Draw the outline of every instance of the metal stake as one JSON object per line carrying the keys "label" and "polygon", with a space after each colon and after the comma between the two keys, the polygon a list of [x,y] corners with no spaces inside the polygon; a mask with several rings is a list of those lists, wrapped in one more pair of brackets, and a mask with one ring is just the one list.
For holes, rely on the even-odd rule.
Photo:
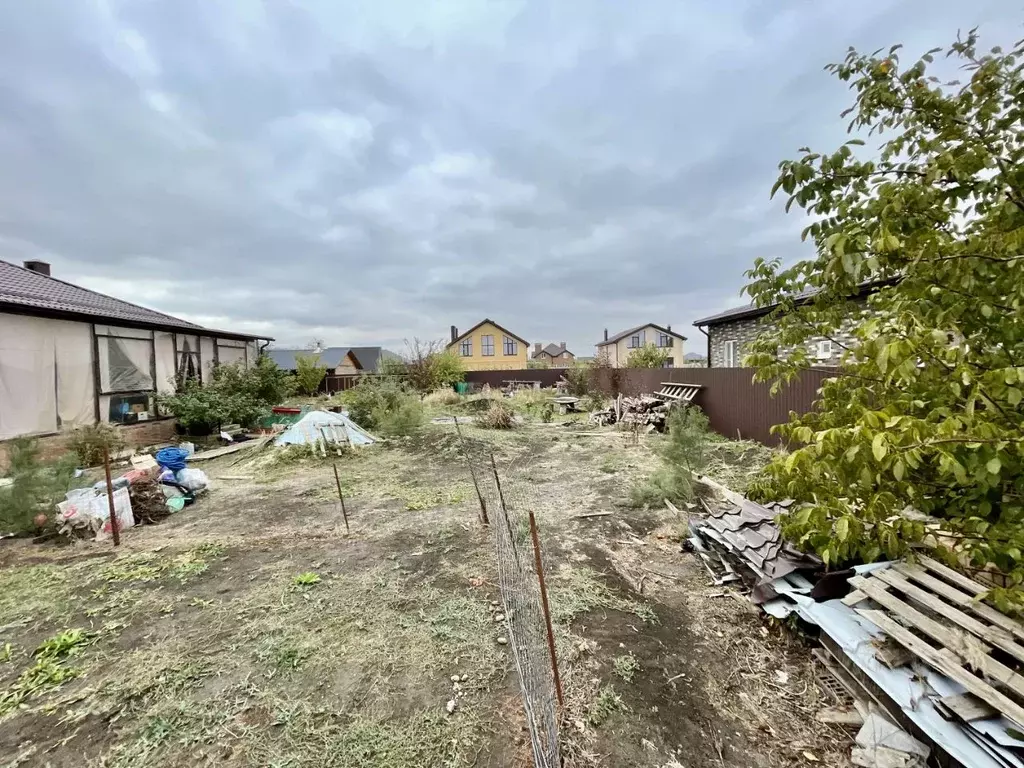
{"label": "metal stake", "polygon": [[457,416],[453,417],[458,437],[459,437],[463,452],[478,498],[481,510],[481,522],[485,525],[489,525],[488,515],[485,501],[482,495],[468,451],[465,439],[462,435]]}
{"label": "metal stake", "polygon": [[116,517],[111,475],[109,449],[104,445],[104,464],[111,528],[114,547],[120,545],[120,538],[118,521]]}
{"label": "metal stake", "polygon": [[564,706],[562,687],[557,662],[555,644],[544,575],[538,533],[534,513],[529,511],[529,520],[534,552],[535,563],[539,584],[543,611],[546,627],[548,647],[558,702],[560,707]]}
{"label": "metal stake", "polygon": [[350,531],[345,504],[343,497],[336,461],[333,465],[334,474],[336,481],[337,490],[338,494],[344,521],[346,526],[346,533],[349,535]]}

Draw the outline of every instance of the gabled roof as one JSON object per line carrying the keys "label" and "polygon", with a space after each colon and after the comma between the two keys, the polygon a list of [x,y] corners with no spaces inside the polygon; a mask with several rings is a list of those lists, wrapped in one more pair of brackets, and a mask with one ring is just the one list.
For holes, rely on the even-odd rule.
{"label": "gabled roof", "polygon": [[[777,302],[762,306],[757,306],[749,304],[731,308],[719,313],[694,321],[693,326],[707,326],[767,315],[779,306]],[[884,287],[898,283],[900,278],[896,277],[867,281],[858,285],[855,291],[849,298],[860,298],[875,292]],[[797,305],[806,304],[816,295],[820,293],[820,289],[810,289],[794,295],[793,300]]]}
{"label": "gabled roof", "polygon": [[[331,369],[339,366],[349,353],[354,357],[360,369],[368,373],[376,373],[379,369],[381,361],[385,359],[400,359],[399,355],[379,347],[332,347],[324,348],[319,352],[321,365]],[[312,354],[312,350],[306,349],[293,349],[269,348],[265,352],[282,370],[296,370],[296,356]]]}
{"label": "gabled roof", "polygon": [[99,293],[5,261],[0,260],[0,311],[77,320],[88,322],[105,321],[111,324],[162,330],[215,334],[222,337],[251,340],[264,337],[214,330],[153,310]]}
{"label": "gabled roof", "polygon": [[647,328],[653,328],[661,332],[681,339],[686,342],[686,337],[667,328],[651,323],[645,323],[645,324],[626,330],[597,343],[598,347],[615,343],[624,338]]}
{"label": "gabled roof", "polygon": [[517,340],[523,344],[528,346],[528,342],[521,337],[513,333],[507,329],[501,326],[492,320],[486,318],[468,330],[459,335],[446,346],[450,347],[459,342],[466,337],[470,335],[477,329],[486,324],[490,324],[507,335]]}
{"label": "gabled roof", "polygon": [[542,349],[534,353],[531,357],[535,359],[539,356],[546,353],[548,355],[552,357],[557,357],[563,353],[567,353],[575,357],[568,349],[564,349],[559,345],[552,343],[550,343]]}

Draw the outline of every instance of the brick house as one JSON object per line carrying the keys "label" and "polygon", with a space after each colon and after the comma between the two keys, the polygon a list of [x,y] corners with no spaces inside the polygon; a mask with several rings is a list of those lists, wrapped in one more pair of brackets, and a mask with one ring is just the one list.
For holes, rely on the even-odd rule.
{"label": "brick house", "polygon": [[565,342],[560,342],[559,346],[553,343],[543,346],[536,342],[531,359],[536,362],[546,363],[551,367],[555,368],[572,366],[575,361],[575,355],[571,352],[567,350]]}
{"label": "brick house", "polygon": [[[770,315],[778,304],[759,307],[746,305],[729,309],[717,314],[700,319],[693,323],[707,338],[707,367],[741,367],[743,357],[749,352],[749,346],[772,321]],[[811,359],[817,366],[834,367],[839,365],[844,348],[854,341],[854,331],[868,312],[867,298],[881,288],[893,284],[889,279],[863,284],[855,295],[850,297],[851,315],[830,339],[823,336],[810,337],[805,343]],[[797,304],[810,302],[816,292],[808,292],[797,297]],[[782,350],[784,355],[790,350]]]}

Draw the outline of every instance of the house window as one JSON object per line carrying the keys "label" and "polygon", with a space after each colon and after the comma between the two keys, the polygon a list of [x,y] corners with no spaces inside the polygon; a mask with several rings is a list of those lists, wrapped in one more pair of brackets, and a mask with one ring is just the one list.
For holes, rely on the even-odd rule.
{"label": "house window", "polygon": [[674,358],[670,357],[664,361],[662,368],[674,368]]}
{"label": "house window", "polygon": [[640,334],[635,334],[631,336],[630,341],[628,347],[632,349],[641,347],[641,338]]}
{"label": "house window", "polygon": [[460,355],[465,357],[469,357],[473,355],[472,344],[472,338],[468,338],[461,341],[460,346]]}
{"label": "house window", "polygon": [[723,343],[723,367],[731,368],[736,366],[736,340],[728,340]]}
{"label": "house window", "polygon": [[495,353],[494,348],[494,339],[493,335],[483,335],[481,338],[482,356],[494,356]]}
{"label": "house window", "polygon": [[658,337],[658,347],[663,348],[668,348],[673,346],[673,341],[672,337],[668,334],[660,333]]}
{"label": "house window", "polygon": [[831,358],[833,354],[832,341],[828,339],[817,341],[816,357],[820,360],[827,360]]}
{"label": "house window", "polygon": [[507,336],[503,336],[503,354],[507,356],[514,356],[518,353],[516,340],[513,339]]}

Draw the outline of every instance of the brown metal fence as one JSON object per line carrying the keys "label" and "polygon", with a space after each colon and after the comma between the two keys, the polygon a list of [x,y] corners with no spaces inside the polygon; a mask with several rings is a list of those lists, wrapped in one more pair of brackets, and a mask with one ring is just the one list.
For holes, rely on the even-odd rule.
{"label": "brown metal fence", "polygon": [[[706,412],[712,429],[727,437],[755,440],[767,445],[777,445],[781,440],[771,433],[771,426],[788,421],[790,412],[805,413],[813,408],[822,381],[837,374],[834,370],[807,370],[773,397],[770,392],[770,384],[753,382],[754,370],[747,368],[677,368],[673,369],[603,369],[596,372],[597,385],[608,395],[635,395],[658,391],[662,382],[684,382],[703,386],[694,402]],[[507,380],[541,380],[541,386],[553,386],[563,372],[555,369],[471,372],[467,374],[467,381],[496,386]]]}

